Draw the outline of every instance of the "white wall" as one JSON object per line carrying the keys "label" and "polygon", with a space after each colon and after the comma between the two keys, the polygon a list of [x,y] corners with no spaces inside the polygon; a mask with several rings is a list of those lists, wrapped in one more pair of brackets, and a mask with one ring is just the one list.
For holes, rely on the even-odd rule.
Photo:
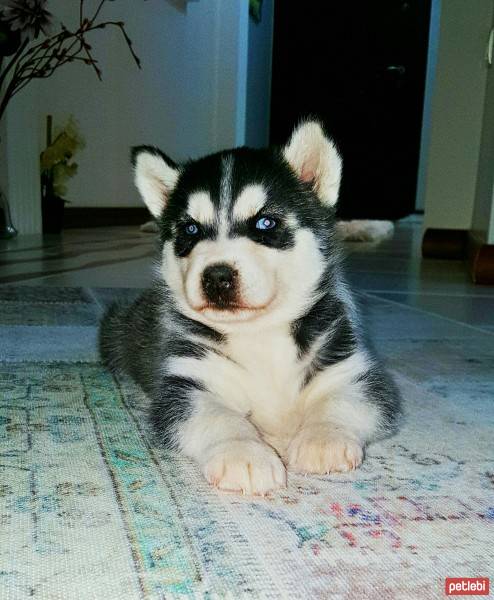
{"label": "white wall", "polygon": [[427,162],[424,185],[425,215],[425,228],[470,229],[476,191],[479,150],[482,133],[482,124],[487,73],[485,58],[485,49],[492,20],[493,0],[442,0],[440,20],[436,75],[430,110],[431,123],[429,143],[424,155]]}
{"label": "white wall", "polygon": [[[10,192],[19,213],[16,223],[23,232],[32,231],[32,223],[28,228],[19,198],[22,193],[20,175],[19,148],[29,145],[35,158],[45,136],[45,116],[52,113],[55,123],[63,122],[69,114],[76,116],[87,147],[76,156],[80,172],[71,180],[67,196],[74,206],[137,206],[141,204],[132,182],[129,155],[130,146],[141,144],[157,145],[178,162],[220,149],[245,144],[248,23],[248,0],[138,0],[121,0],[106,4],[101,17],[123,21],[142,62],[142,70],[137,69],[118,30],[104,30],[93,33],[90,40],[103,72],[103,81],[99,82],[91,68],[77,63],[65,66],[48,79],[28,87],[14,100],[8,121]],[[49,9],[69,27],[77,21],[79,3],[65,0],[51,0]],[[99,0],[86,0],[88,10],[96,6]],[[31,196],[28,203],[32,206],[40,201]],[[31,175],[31,187],[37,176],[35,168]]]}
{"label": "white wall", "polygon": [[[473,210],[471,231],[478,240],[484,243],[494,244],[494,64],[487,71],[487,80],[485,96],[481,141],[479,156],[475,200]],[[494,28],[494,14],[491,26]]]}
{"label": "white wall", "polygon": [[420,151],[420,157],[417,181],[417,187],[415,207],[416,211],[424,211],[425,205],[426,181],[428,169],[430,139],[432,112],[432,102],[436,81],[440,26],[441,6],[441,0],[432,0],[431,5],[427,60],[426,79],[425,84],[424,101],[421,134]]}

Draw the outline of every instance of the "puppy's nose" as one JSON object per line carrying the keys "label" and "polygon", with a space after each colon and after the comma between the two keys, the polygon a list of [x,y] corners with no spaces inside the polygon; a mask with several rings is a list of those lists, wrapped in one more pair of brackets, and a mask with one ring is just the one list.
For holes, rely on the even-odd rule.
{"label": "puppy's nose", "polygon": [[221,263],[208,266],[204,271],[202,277],[204,285],[219,291],[223,291],[228,290],[233,287],[236,276],[236,271],[226,264]]}
{"label": "puppy's nose", "polygon": [[236,293],[237,271],[225,263],[219,263],[208,266],[204,271],[202,275],[202,285],[206,296],[209,301],[221,307],[225,307],[232,303],[235,298]]}

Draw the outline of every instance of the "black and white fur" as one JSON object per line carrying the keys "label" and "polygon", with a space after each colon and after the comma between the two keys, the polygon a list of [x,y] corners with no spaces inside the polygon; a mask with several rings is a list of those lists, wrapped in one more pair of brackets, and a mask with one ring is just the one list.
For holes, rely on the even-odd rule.
{"label": "black and white fur", "polygon": [[[286,485],[286,468],[305,473],[345,472],[360,466],[366,444],[393,431],[399,412],[399,396],[394,384],[362,342],[352,298],[341,276],[338,250],[334,235],[334,210],[341,178],[341,160],[333,143],[327,138],[317,122],[302,122],[284,148],[267,150],[235,149],[177,166],[158,149],[142,146],[132,151],[137,188],[160,227],[161,257],[158,281],[128,308],[111,308],[102,323],[100,340],[102,359],[111,371],[129,373],[151,399],[151,420],[160,439],[198,462],[207,480],[220,489],[261,495]],[[276,224],[270,229],[258,229],[262,226]]]}

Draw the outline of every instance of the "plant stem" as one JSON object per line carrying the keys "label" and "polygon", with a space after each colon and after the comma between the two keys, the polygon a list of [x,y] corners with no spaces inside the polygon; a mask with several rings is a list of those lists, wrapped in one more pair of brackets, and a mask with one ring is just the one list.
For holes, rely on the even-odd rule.
{"label": "plant stem", "polygon": [[0,74],[0,90],[4,82],[8,73],[20,57],[24,51],[29,42],[29,38],[26,38],[12,58],[7,64],[5,68]]}
{"label": "plant stem", "polygon": [[[107,27],[115,27],[119,29],[130,52],[136,64],[140,69],[140,61],[132,46],[132,42],[127,33],[123,22],[117,21],[104,21],[96,23],[97,18],[106,0],[100,0],[93,16],[88,18],[84,17],[84,6],[85,0],[79,0],[79,14],[80,22],[78,28],[74,31],[70,31],[62,25],[61,31],[35,44],[29,45],[29,38],[24,40],[4,69],[0,61],[0,118],[2,118],[10,100],[32,80],[50,77],[56,70],[68,62],[81,61],[93,68],[98,78],[101,79],[101,72],[93,55],[91,47],[86,41],[86,36],[89,32]],[[14,69],[2,94],[1,90],[12,68]]]}
{"label": "plant stem", "polygon": [[107,0],[101,0],[99,5],[96,11],[91,20],[91,22],[94,22],[96,19],[100,12],[102,7],[106,1]]}

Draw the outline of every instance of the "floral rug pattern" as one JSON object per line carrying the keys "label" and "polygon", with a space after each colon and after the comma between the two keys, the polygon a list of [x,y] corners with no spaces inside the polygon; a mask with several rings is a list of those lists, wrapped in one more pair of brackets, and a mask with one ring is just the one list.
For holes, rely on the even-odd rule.
{"label": "floral rug pattern", "polygon": [[359,599],[443,598],[444,577],[487,576],[492,572],[492,541],[494,537],[494,424],[481,405],[452,406],[401,377],[399,381],[407,400],[407,418],[398,436],[370,447],[363,468],[351,475],[311,477],[290,474],[289,488],[267,499],[219,494],[204,482],[194,463],[151,446],[142,412],[144,398],[132,383],[115,381],[98,363],[9,363],[0,364],[0,599],[38,598],[42,600],[156,600],[166,598],[312,598]]}

